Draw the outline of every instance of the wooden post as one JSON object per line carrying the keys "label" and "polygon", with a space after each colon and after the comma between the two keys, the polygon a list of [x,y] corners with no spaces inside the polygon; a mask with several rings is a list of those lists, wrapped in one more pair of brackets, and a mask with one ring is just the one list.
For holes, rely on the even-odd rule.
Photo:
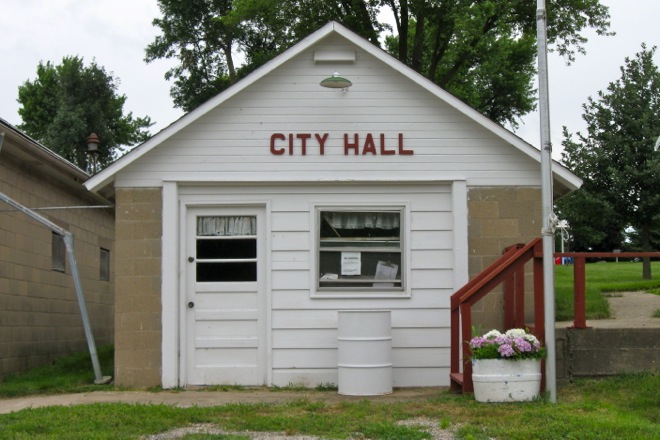
{"label": "wooden post", "polygon": [[588,328],[586,324],[586,290],[585,257],[581,256],[574,257],[574,328],[582,328],[580,329]]}
{"label": "wooden post", "polygon": [[464,349],[463,352],[464,367],[463,384],[463,392],[473,392],[471,356],[471,351],[469,347],[469,342],[472,337],[471,324],[472,326],[471,317],[471,304],[468,302],[460,304],[461,316],[462,336],[464,341],[463,344]]}
{"label": "wooden post", "polygon": [[511,275],[504,280],[503,285],[503,293],[504,295],[503,300],[504,322],[504,329],[509,329],[515,327],[516,318],[515,313],[515,306],[516,302],[515,295],[515,276]]}
{"label": "wooden post", "polygon": [[525,321],[525,270],[523,265],[518,270],[514,272],[514,284],[515,306],[515,314],[514,327],[519,328],[524,328],[526,324]]}

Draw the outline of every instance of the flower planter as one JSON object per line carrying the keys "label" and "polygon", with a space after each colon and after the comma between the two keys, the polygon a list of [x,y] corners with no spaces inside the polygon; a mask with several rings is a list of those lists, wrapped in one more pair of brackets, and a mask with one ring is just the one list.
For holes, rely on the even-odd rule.
{"label": "flower planter", "polygon": [[533,400],[539,395],[541,380],[541,360],[535,359],[512,360],[508,359],[472,359],[472,366],[473,370],[472,377],[475,399],[480,402],[516,402]]}

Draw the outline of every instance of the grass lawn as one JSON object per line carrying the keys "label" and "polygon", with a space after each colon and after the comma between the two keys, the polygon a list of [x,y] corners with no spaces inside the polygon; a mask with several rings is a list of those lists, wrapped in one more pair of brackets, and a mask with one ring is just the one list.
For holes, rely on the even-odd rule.
{"label": "grass lawn", "polygon": [[[657,372],[594,380],[579,380],[558,389],[558,404],[549,403],[545,399],[523,404],[485,404],[476,402],[471,394],[455,395],[442,390],[433,398],[411,402],[383,403],[353,400],[318,402],[301,399],[282,404],[234,404],[211,407],[176,408],[164,405],[99,404],[29,409],[0,416],[0,439],[139,439],[149,435],[195,424],[207,423],[229,432],[252,431],[275,431],[290,434],[313,435],[328,439],[375,439],[408,440],[427,439],[431,436],[418,427],[397,425],[397,421],[426,417],[442,429],[452,429],[457,439],[485,440],[490,439],[660,439],[660,376]],[[0,399],[28,395],[113,390],[111,385],[92,385],[94,377],[88,353],[79,353],[24,374],[6,378],[0,385]],[[645,290],[660,294],[660,281],[641,281],[641,263],[596,263],[587,265],[588,316],[606,316],[608,312],[603,292],[629,290]],[[556,270],[557,302],[567,302],[565,319],[572,319],[572,266],[557,266]],[[113,347],[100,347],[98,351],[103,372],[110,375],[113,370]],[[185,439],[245,440],[250,438],[239,433],[230,435],[190,434]],[[660,263],[654,263],[653,272],[660,277]],[[333,397],[337,390],[325,389]],[[230,391],[241,392],[241,388],[231,387]],[[606,306],[596,305],[604,300]]]}
{"label": "grass lawn", "polygon": [[[597,380],[581,380],[559,389],[557,405],[543,400],[521,404],[485,404],[475,402],[472,395],[455,395],[442,391],[432,398],[412,402],[380,403],[366,400],[314,402],[302,399],[280,404],[233,404],[211,407],[178,408],[162,405],[100,404],[30,409],[0,416],[0,439],[133,439],[195,424],[208,423],[229,432],[252,431],[272,431],[303,435],[314,435],[329,439],[365,438],[374,439],[411,440],[430,438],[429,434],[417,427],[396,425],[397,421],[424,418],[431,420],[443,429],[452,429],[458,439],[647,439],[660,438],[660,375],[644,374]],[[189,435],[186,439],[250,439],[239,434],[230,436],[212,435]]]}
{"label": "grass lawn", "polygon": [[[605,295],[609,292],[634,291],[647,291],[651,293],[660,294],[660,261],[654,261],[652,265],[653,280],[642,280],[642,262],[612,262],[590,263],[586,264],[586,319],[601,319],[610,317],[609,306]],[[556,316],[556,321],[573,321],[573,265],[564,266],[555,266]]]}

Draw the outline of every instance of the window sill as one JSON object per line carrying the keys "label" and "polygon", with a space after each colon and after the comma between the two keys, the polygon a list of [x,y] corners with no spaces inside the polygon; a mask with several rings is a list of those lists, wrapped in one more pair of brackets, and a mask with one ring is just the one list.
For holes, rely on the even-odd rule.
{"label": "window sill", "polygon": [[375,290],[373,291],[357,290],[348,291],[350,290],[317,290],[312,292],[311,297],[313,299],[391,299],[406,299],[411,297],[410,292],[401,290],[391,291]]}

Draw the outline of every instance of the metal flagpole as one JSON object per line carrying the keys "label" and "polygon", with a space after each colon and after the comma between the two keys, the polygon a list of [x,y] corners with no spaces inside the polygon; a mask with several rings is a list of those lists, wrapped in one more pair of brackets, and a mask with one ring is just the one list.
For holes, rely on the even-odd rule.
{"label": "metal flagpole", "polygon": [[544,282],[544,301],[545,341],[547,353],[546,364],[546,390],[549,394],[551,402],[556,403],[556,362],[555,339],[555,305],[554,272],[554,234],[556,219],[553,210],[552,149],[550,133],[549,96],[547,58],[547,17],[545,5],[545,0],[538,0],[536,17],[537,23],[538,68],[541,153],[542,221],[543,276]]}

